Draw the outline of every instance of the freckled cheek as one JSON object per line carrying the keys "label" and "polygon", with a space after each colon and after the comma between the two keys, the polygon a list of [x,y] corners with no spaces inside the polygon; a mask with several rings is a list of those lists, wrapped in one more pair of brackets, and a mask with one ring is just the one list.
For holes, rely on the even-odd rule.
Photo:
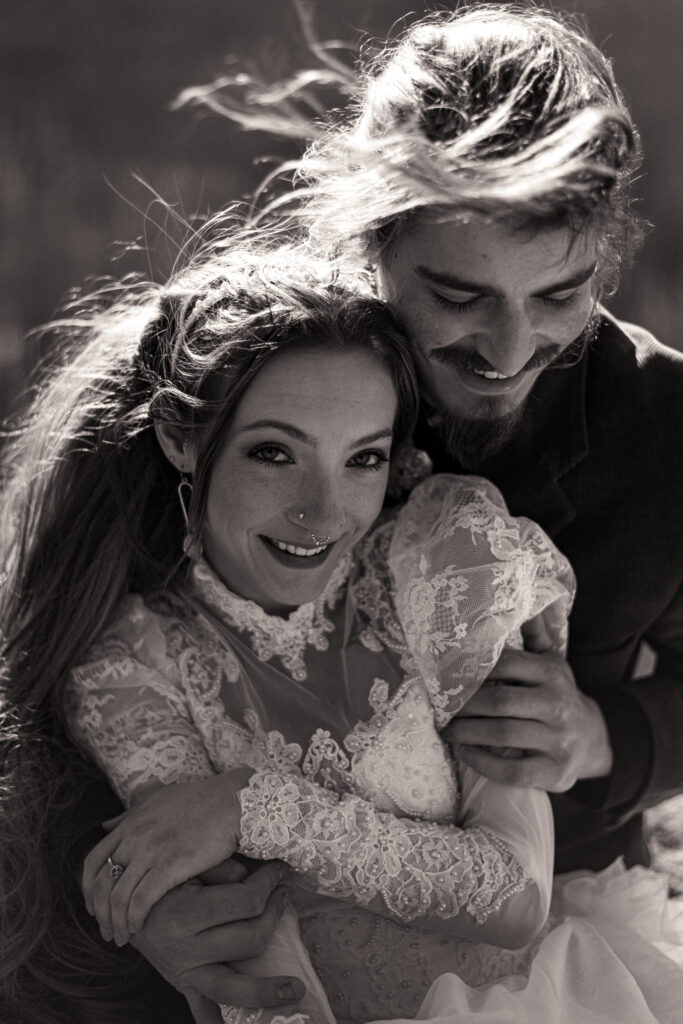
{"label": "freckled cheek", "polygon": [[258,531],[258,526],[269,518],[274,501],[273,487],[263,487],[260,482],[251,479],[248,470],[245,474],[243,467],[225,474],[219,482],[212,481],[209,492],[207,512],[207,527],[215,533],[229,535],[234,538],[245,535],[249,532]]}
{"label": "freckled cheek", "polygon": [[383,507],[388,479],[388,470],[377,474],[379,479],[375,485],[355,494],[347,506],[347,522],[353,525],[354,539],[358,539],[369,530],[379,515]]}

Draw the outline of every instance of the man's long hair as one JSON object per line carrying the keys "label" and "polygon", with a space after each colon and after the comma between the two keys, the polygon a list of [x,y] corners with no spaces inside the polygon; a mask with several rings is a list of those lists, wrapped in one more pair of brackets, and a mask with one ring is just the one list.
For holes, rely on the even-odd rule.
{"label": "man's long hair", "polygon": [[[590,40],[575,17],[552,13],[529,3],[459,4],[455,11],[424,16],[381,50],[366,44],[353,73],[313,36],[309,10],[299,1],[306,38],[320,65],[270,87],[249,74],[223,78],[209,87],[186,90],[179,101],[206,104],[244,126],[289,137],[307,136],[310,144],[300,159],[290,161],[283,170],[295,184],[267,204],[267,211],[279,216],[286,209],[305,225],[313,242],[327,253],[349,252],[355,260],[377,264],[393,241],[420,215],[463,218],[481,217],[523,228],[568,227],[578,236],[588,226],[598,229],[598,282],[603,295],[615,289],[620,265],[630,258],[643,233],[632,206],[630,186],[640,158],[638,136],[608,60]],[[342,96],[342,107],[321,117],[315,102],[316,81],[323,92],[333,85]]]}

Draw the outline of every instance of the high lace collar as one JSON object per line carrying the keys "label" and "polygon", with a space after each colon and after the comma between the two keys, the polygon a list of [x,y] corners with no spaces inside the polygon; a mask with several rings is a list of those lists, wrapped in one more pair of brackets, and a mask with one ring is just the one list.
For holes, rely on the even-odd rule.
{"label": "high lace collar", "polygon": [[298,681],[304,681],[307,676],[304,658],[306,647],[310,645],[317,650],[327,650],[329,643],[326,635],[334,630],[334,625],[326,614],[326,609],[334,609],[347,583],[353,560],[349,553],[336,566],[325,589],[315,601],[305,603],[296,608],[286,617],[270,614],[254,601],[237,596],[225,586],[204,559],[197,561],[192,568],[191,577],[197,596],[221,622],[249,635],[249,642],[259,660],[268,661],[275,655],[280,658],[285,669]]}

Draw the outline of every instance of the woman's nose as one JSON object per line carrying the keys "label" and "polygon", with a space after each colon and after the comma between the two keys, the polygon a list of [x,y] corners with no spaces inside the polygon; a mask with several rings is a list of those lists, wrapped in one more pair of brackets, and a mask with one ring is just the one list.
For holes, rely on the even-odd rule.
{"label": "woman's nose", "polygon": [[344,504],[339,488],[319,479],[316,482],[312,482],[299,493],[294,520],[313,536],[336,539],[343,530],[346,520]]}

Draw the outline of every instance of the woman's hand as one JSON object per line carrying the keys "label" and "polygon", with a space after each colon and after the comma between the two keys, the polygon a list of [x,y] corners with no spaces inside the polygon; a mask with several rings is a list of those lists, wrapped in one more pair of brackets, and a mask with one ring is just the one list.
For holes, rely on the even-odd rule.
{"label": "woman's hand", "polygon": [[152,906],[169,890],[220,863],[236,851],[239,842],[241,809],[237,795],[247,784],[252,772],[249,768],[239,768],[205,779],[159,787],[139,805],[119,816],[103,823],[111,833],[94,847],[85,860],[83,872],[83,890],[88,911],[96,916],[103,937],[122,945],[142,926]]}

